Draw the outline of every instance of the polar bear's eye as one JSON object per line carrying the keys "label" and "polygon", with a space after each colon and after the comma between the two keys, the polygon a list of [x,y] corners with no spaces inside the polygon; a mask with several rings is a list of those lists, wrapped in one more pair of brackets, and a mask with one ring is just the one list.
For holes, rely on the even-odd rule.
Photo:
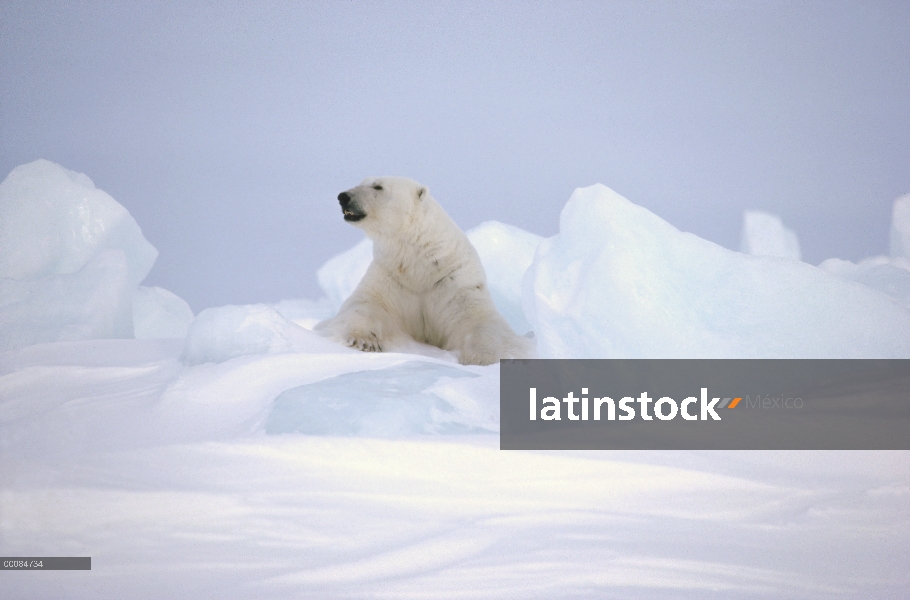
{"label": "polar bear's eye", "polygon": [[373,189],[380,191],[384,190],[383,189],[383,187],[381,185],[377,184],[373,186]]}

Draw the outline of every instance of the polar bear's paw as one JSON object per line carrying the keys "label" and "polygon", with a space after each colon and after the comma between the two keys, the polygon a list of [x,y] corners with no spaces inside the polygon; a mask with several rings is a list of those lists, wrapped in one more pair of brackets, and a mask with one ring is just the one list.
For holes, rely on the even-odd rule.
{"label": "polar bear's paw", "polygon": [[355,333],[349,334],[347,341],[347,345],[356,349],[367,352],[379,352],[383,351],[380,341],[374,332],[370,332],[366,334],[359,334]]}

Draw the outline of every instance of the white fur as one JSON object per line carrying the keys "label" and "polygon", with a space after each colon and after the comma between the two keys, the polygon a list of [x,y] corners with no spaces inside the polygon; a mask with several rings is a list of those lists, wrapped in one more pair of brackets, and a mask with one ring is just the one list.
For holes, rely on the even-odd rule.
{"label": "white fur", "polygon": [[410,179],[399,177],[367,178],[358,186],[342,194],[350,198],[346,219],[362,216],[354,225],[362,228],[373,241],[373,261],[353,294],[344,302],[336,316],[318,324],[316,330],[340,342],[365,351],[386,351],[404,347],[413,340],[457,353],[460,363],[483,365],[494,363],[501,358],[523,358],[531,356],[533,349],[529,339],[516,335],[495,307],[487,287],[485,274],[477,252],[464,234],[423,186]]}

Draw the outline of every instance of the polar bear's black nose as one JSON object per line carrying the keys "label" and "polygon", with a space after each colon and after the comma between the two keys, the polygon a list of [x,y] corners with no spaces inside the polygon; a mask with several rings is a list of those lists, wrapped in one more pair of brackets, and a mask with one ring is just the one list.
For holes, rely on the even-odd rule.
{"label": "polar bear's black nose", "polygon": [[346,192],[342,192],[338,195],[338,199],[343,209],[346,209],[351,200],[350,195]]}

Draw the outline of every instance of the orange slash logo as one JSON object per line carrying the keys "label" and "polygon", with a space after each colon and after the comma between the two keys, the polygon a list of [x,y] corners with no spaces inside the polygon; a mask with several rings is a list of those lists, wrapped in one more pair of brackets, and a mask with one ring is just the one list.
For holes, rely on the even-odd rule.
{"label": "orange slash logo", "polygon": [[735,408],[742,399],[741,397],[732,398],[732,403],[730,398],[724,398],[722,402],[718,408],[725,408],[731,409]]}

